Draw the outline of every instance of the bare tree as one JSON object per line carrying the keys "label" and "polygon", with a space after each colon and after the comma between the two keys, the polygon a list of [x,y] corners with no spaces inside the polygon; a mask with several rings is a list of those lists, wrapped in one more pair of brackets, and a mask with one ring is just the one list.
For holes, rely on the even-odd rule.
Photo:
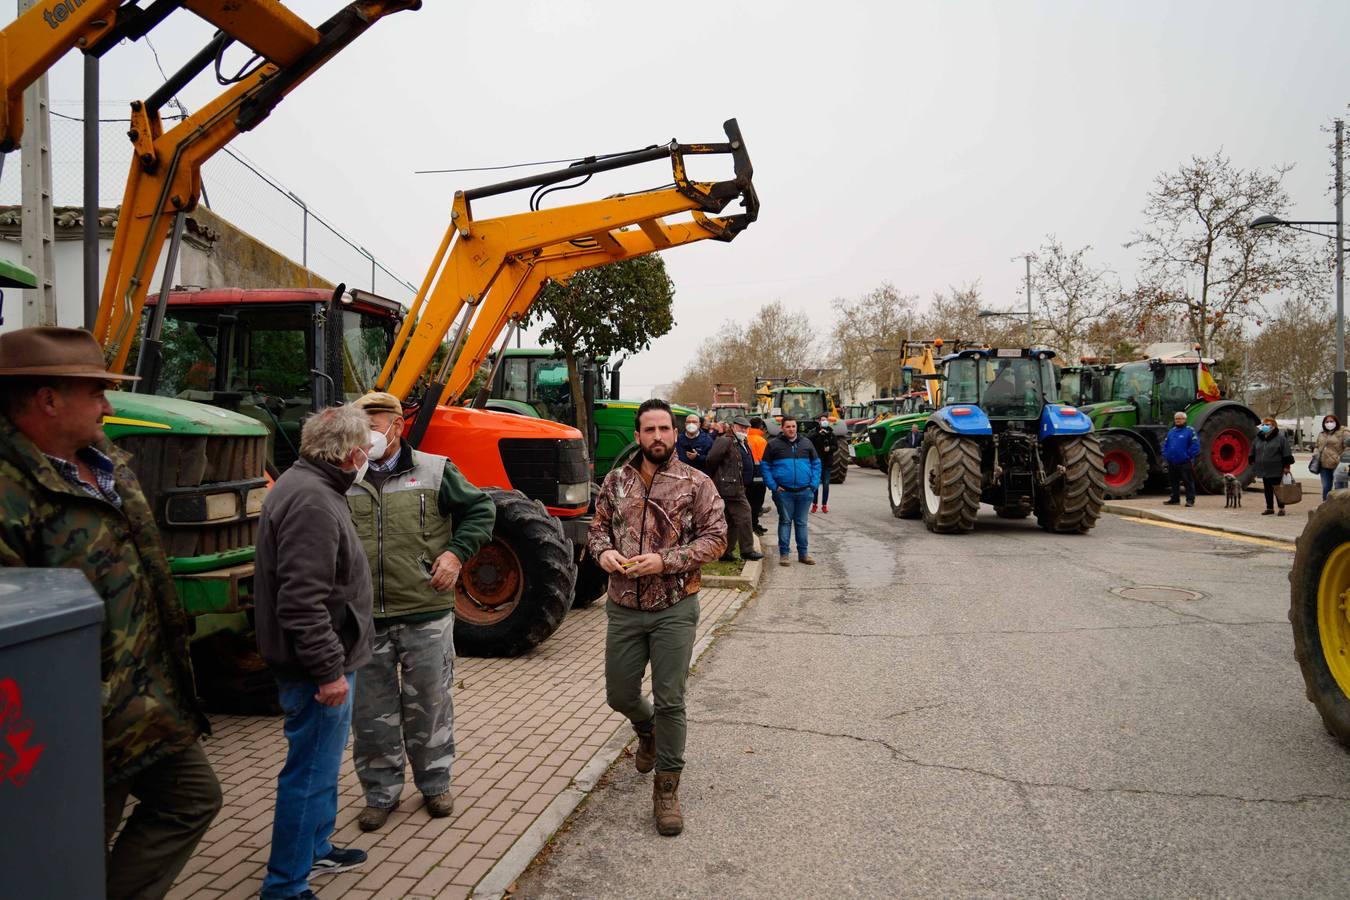
{"label": "bare tree", "polygon": [[1325,310],[1325,300],[1304,294],[1298,294],[1284,302],[1270,321],[1266,322],[1252,344],[1251,354],[1254,373],[1270,387],[1288,395],[1296,415],[1315,415],[1317,394],[1329,390],[1334,368],[1334,319]]}
{"label": "bare tree", "polygon": [[1150,290],[1151,309],[1183,319],[1189,335],[1206,354],[1217,333],[1227,326],[1241,324],[1260,316],[1262,296],[1302,283],[1307,269],[1296,234],[1287,229],[1250,230],[1246,225],[1261,214],[1284,215],[1290,202],[1281,182],[1291,167],[1279,165],[1269,172],[1236,168],[1221,150],[1210,157],[1194,157],[1175,171],[1158,175],[1143,212],[1149,223],[1124,246],[1141,248],[1145,282]]}
{"label": "bare tree", "polygon": [[1053,235],[1049,235],[1036,257],[1031,284],[1037,296],[1036,305],[1037,325],[1043,329],[1043,341],[1059,351],[1061,356],[1075,359],[1087,349],[1089,328],[1106,314],[1119,295],[1119,286],[1109,268],[1092,264],[1088,255],[1093,248],[1089,245],[1070,251]]}
{"label": "bare tree", "polygon": [[993,317],[981,318],[978,314],[984,307],[979,281],[975,280],[959,287],[953,286],[946,292],[935,293],[927,310],[916,327],[916,339],[921,333],[924,339],[943,339],[951,345],[959,341],[968,341],[986,343],[992,346],[1020,346],[1024,341],[1024,323],[1014,318]]}
{"label": "bare tree", "polygon": [[807,314],[787,310],[781,302],[776,301],[761,307],[748,323],[743,324],[730,320],[724,322],[715,335],[701,344],[693,359],[685,367],[671,392],[673,400],[686,404],[704,406],[711,402],[714,383],[735,383],[744,402],[752,403],[756,375],[800,376],[804,370],[814,367],[814,332]]}
{"label": "bare tree", "polygon": [[830,336],[830,351],[826,361],[838,371],[832,386],[841,394],[856,396],[859,389],[870,380],[880,393],[892,393],[899,385],[899,348],[914,322],[914,310],[917,296],[901,294],[890,282],[884,284],[851,301],[839,298],[833,301],[835,317]]}

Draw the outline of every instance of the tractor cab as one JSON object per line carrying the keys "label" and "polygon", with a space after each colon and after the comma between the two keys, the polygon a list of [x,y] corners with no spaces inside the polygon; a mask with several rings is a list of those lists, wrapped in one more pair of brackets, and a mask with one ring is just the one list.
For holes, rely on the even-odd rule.
{"label": "tractor cab", "polygon": [[1049,350],[995,349],[991,350],[966,350],[943,360],[944,407],[973,405],[979,407],[990,421],[1034,421],[1040,419],[1046,405],[1058,403],[1058,388],[1053,363],[1054,352]]}
{"label": "tractor cab", "polygon": [[1110,399],[1115,378],[1118,368],[1112,364],[1085,364],[1063,367],[1059,374],[1059,396],[1064,402],[1082,406],[1103,402]]}

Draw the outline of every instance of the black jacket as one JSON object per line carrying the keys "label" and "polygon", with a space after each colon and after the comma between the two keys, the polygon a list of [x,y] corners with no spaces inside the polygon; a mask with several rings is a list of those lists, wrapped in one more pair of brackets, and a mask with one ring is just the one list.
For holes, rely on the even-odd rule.
{"label": "black jacket", "polygon": [[370,659],[373,628],[371,575],[367,557],[352,519],[345,495],[355,476],[331,465],[301,459],[279,477],[264,502],[259,522],[254,579],[256,631],[260,655],[279,676],[328,683],[359,668]]}
{"label": "black jacket", "polygon": [[1294,459],[1286,437],[1282,431],[1275,430],[1265,437],[1258,432],[1249,454],[1249,462],[1253,463],[1255,476],[1262,478],[1279,478],[1283,473],[1284,467],[1293,465]]}

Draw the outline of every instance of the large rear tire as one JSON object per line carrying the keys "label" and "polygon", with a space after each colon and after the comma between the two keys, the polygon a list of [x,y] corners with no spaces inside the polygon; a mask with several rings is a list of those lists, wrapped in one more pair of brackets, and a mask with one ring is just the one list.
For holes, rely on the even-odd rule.
{"label": "large rear tire", "polygon": [[921,517],[920,498],[921,489],[920,472],[920,450],[903,448],[892,452],[887,473],[888,495],[893,516],[902,519],[916,519]]}
{"label": "large rear tire", "polygon": [[1089,434],[1077,437],[1056,438],[1042,445],[1042,462],[1048,471],[1064,466],[1064,474],[1049,488],[1038,492],[1037,521],[1047,531],[1069,534],[1085,534],[1094,527],[1101,513],[1105,488],[1105,469],[1101,444],[1096,434]]}
{"label": "large rear tire", "polygon": [[591,606],[596,600],[605,595],[608,585],[608,574],[591,557],[588,551],[582,549],[577,564],[577,577],[571,607],[573,609],[581,609]]}
{"label": "large rear tire", "polygon": [[572,547],[557,519],[549,515],[543,504],[517,491],[487,488],[497,508],[492,540],[465,564],[456,588],[456,620],[454,634],[456,651],[468,656],[509,657],[521,655],[546,640],[557,630],[571,604],[577,576]]}
{"label": "large rear tire", "polygon": [[830,484],[839,484],[844,483],[848,473],[850,458],[847,445],[841,441],[837,443],[829,474]]}
{"label": "large rear tire", "polygon": [[1350,587],[1350,495],[1334,494],[1310,516],[1297,542],[1293,568],[1290,574],[1291,594],[1289,617],[1293,631],[1295,656],[1305,681],[1307,698],[1316,706],[1326,728],[1341,744],[1350,750],[1350,606],[1344,598]]}
{"label": "large rear tire", "polygon": [[1105,468],[1104,472],[1105,496],[1109,499],[1126,499],[1134,496],[1143,490],[1149,478],[1150,466],[1148,455],[1137,439],[1128,435],[1116,433],[1107,433],[1099,437]]}
{"label": "large rear tire", "polygon": [[965,533],[973,530],[980,502],[982,482],[980,446],[976,439],[959,437],[934,427],[926,434],[920,457],[920,478],[921,512],[926,528],[935,533]]}
{"label": "large rear tire", "polygon": [[1217,411],[1206,420],[1199,430],[1200,455],[1195,464],[1197,487],[1208,494],[1222,494],[1224,490],[1224,476],[1230,474],[1238,478],[1244,488],[1255,478],[1254,467],[1249,464],[1248,459],[1255,435],[1255,421],[1235,407]]}

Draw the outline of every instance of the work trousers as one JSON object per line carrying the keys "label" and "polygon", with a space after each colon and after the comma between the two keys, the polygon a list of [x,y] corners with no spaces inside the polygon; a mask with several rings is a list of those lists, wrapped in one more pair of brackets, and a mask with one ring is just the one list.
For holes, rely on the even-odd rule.
{"label": "work trousers", "polygon": [[111,842],[130,796],[137,798],[137,804],[107,855],[106,889],[109,900],[125,898],[163,898],[221,808],[223,802],[220,784],[199,742],[156,763],[126,781],[104,787],[105,840]]}
{"label": "work trousers", "polygon": [[1281,483],[1282,479],[1282,475],[1271,477],[1263,477],[1262,479],[1264,490],[1266,509],[1273,509],[1277,502],[1280,509],[1285,509],[1285,504],[1276,495],[1275,490]]}
{"label": "work trousers", "polygon": [[741,556],[754,551],[751,509],[746,496],[744,494],[733,496],[723,496],[724,514],[727,525],[727,544],[723,555],[731,556],[737,547]]}
{"label": "work trousers", "polygon": [[761,481],[755,481],[747,489],[747,499],[750,507],[753,527],[759,528],[766,491],[766,485]]}
{"label": "work trousers", "polygon": [[1175,502],[1179,501],[1181,485],[1184,482],[1187,503],[1194,503],[1196,493],[1194,467],[1190,461],[1185,463],[1168,463],[1168,474],[1171,492],[1170,499]]}
{"label": "work trousers", "polygon": [[814,492],[813,501],[813,505],[820,504],[828,506],[830,484],[828,472],[823,472],[820,485]]}
{"label": "work trousers", "polygon": [[787,556],[790,551],[790,542],[795,529],[798,558],[808,556],[808,515],[814,491],[808,487],[797,490],[789,490],[775,491],[773,496],[778,515],[778,536],[779,552],[781,556]]}
{"label": "work trousers", "polygon": [[[667,609],[656,611],[635,610],[607,600],[607,623],[605,668],[607,701],[609,706],[629,719],[640,734],[655,728],[656,771],[661,772],[680,772],[684,767],[684,753],[687,734],[685,692],[700,610],[698,594],[691,594]],[[649,699],[642,693],[642,679],[650,661],[653,697]]]}
{"label": "work trousers", "polygon": [[353,752],[355,767],[369,807],[392,808],[398,805],[404,784],[405,758],[411,765],[414,786],[427,797],[448,793],[455,750],[452,689],[454,662],[453,628],[455,616],[448,614],[427,623],[383,625],[376,621],[371,659],[359,672],[353,710]]}

